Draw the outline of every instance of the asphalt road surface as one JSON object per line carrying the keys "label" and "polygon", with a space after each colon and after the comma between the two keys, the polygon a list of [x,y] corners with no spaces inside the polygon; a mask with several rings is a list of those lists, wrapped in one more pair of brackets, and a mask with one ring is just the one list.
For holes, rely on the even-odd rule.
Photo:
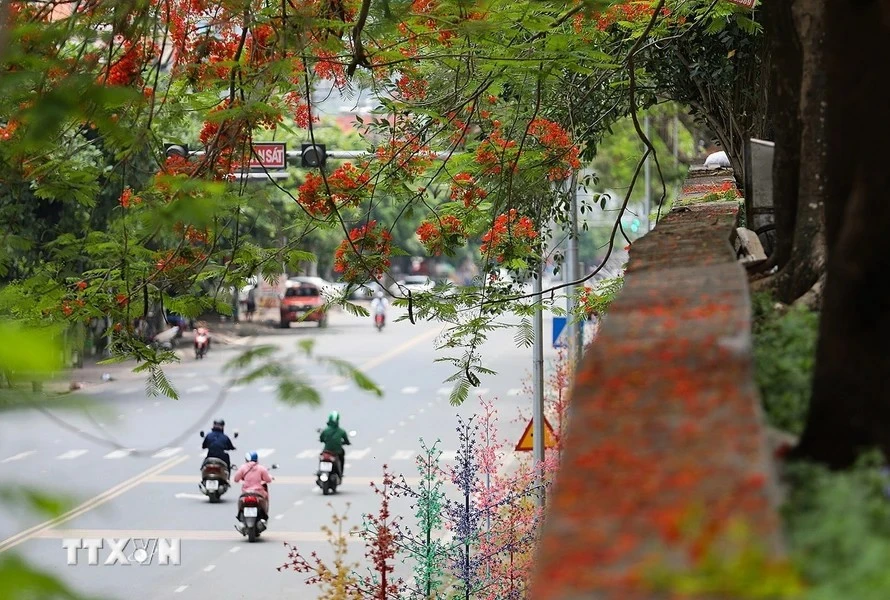
{"label": "asphalt road surface", "polygon": [[[395,313],[382,333],[375,330],[369,319],[334,313],[327,329],[295,324],[289,332],[256,339],[258,343],[274,343],[290,354],[300,339],[314,338],[316,354],[340,357],[356,365],[385,390],[382,399],[360,391],[351,383],[305,359],[295,366],[322,394],[323,407],[287,406],[277,400],[274,383],[265,380],[231,390],[221,406],[214,406],[227,379],[222,366],[240,351],[234,348],[214,348],[202,362],[189,355],[166,371],[182,397],[178,400],[146,396],[144,377],[123,371],[114,380],[72,394],[71,398],[94,400],[87,409],[4,413],[0,427],[0,488],[19,483],[68,497],[70,510],[52,521],[14,505],[0,504],[0,553],[17,552],[86,594],[105,598],[214,599],[317,598],[318,591],[304,584],[304,575],[275,570],[288,559],[283,541],[297,545],[307,557],[313,551],[326,558],[332,554],[321,527],[330,523],[331,509],[348,510],[351,525],[361,525],[361,514],[373,512],[379,504],[369,482],[379,480],[384,464],[409,478],[416,477],[415,462],[421,436],[430,444],[440,438],[444,461],[453,463],[458,446],[456,414],[471,415],[479,408],[478,396],[497,400],[503,436],[515,443],[525,426],[516,419],[520,406],[530,414],[530,396],[531,348],[516,348],[512,331],[496,331],[483,349],[485,365],[499,372],[485,379],[462,408],[449,406],[451,364],[435,362],[434,341],[443,329],[440,324],[394,322]],[[239,431],[232,463],[239,464],[246,450],[257,450],[263,464],[278,463],[270,489],[272,518],[260,541],[252,545],[234,529],[238,487],[232,489],[214,506],[198,490],[202,443],[197,431],[208,430],[214,417],[225,418],[228,433]],[[70,565],[62,540],[76,538],[180,538],[181,564],[158,565],[157,554],[149,564],[103,565],[110,554],[107,541],[99,553],[99,565],[89,565],[87,550],[79,551],[77,565]],[[319,450],[316,429],[324,426],[328,411],[339,410],[343,427],[357,432],[347,452],[345,479],[338,495],[326,497],[313,484]],[[545,360],[551,361],[556,353],[550,346],[551,324],[545,319]],[[351,544],[350,557],[361,561],[364,547],[358,542]],[[413,512],[405,502],[394,507],[410,521]],[[132,540],[123,551],[132,559],[140,543]],[[508,464],[525,459],[512,451],[505,456]]]}

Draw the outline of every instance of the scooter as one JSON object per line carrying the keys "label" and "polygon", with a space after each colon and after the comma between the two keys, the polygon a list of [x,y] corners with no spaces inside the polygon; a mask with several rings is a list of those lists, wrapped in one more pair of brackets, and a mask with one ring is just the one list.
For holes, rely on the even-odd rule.
{"label": "scooter", "polygon": [[[254,543],[262,532],[267,529],[268,513],[268,498],[260,494],[250,492],[241,494],[239,498],[238,508],[239,512],[239,517],[242,527],[239,531],[242,535],[247,537],[249,542]],[[270,465],[270,471],[278,468],[277,464]],[[268,485],[264,484],[264,487],[268,493]]]}
{"label": "scooter", "polygon": [[209,344],[210,340],[209,331],[205,328],[198,328],[195,332],[194,343],[195,355],[198,360],[202,359],[206,354],[209,349]]}
{"label": "scooter", "polygon": [[[319,457],[319,464],[316,476],[316,483],[323,493],[323,495],[335,494],[338,486],[342,483],[342,470],[339,457],[333,453],[322,451]],[[356,436],[355,430],[349,432],[350,439]],[[316,432],[321,433],[320,428]]]}
{"label": "scooter", "polygon": [[[209,498],[210,503],[218,503],[222,495],[226,493],[230,486],[229,482],[230,472],[224,460],[218,458],[210,457],[204,460],[201,467],[201,482],[198,487],[202,493]],[[239,436],[237,431],[232,434],[235,439]],[[206,435],[203,430],[199,434],[202,438]]]}
{"label": "scooter", "polygon": [[179,334],[180,328],[177,326],[173,326],[164,331],[157,334],[151,340],[151,346],[157,349],[164,350],[173,350],[175,346],[175,340]]}
{"label": "scooter", "polygon": [[385,324],[385,315],[382,313],[377,313],[375,316],[375,327],[379,330],[377,331],[382,331]]}

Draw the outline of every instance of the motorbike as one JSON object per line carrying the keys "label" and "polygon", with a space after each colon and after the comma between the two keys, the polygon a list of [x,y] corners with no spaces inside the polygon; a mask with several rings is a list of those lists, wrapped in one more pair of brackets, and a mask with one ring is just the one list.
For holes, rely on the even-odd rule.
{"label": "motorbike", "polygon": [[173,326],[164,331],[161,332],[151,338],[150,343],[151,346],[157,349],[164,350],[173,350],[175,346],[175,341],[179,333],[180,329],[178,326]]}
{"label": "motorbike", "polygon": [[[240,495],[238,505],[239,517],[242,527],[239,531],[242,535],[247,537],[249,542],[255,542],[262,532],[267,529],[268,513],[269,506],[267,497],[253,492],[247,492]],[[278,468],[277,464],[270,465],[270,471]],[[264,484],[264,487],[268,493],[268,485]]]}
{"label": "motorbike", "polygon": [[385,324],[385,315],[382,313],[377,313],[375,316],[375,327],[381,332]]}
{"label": "motorbike", "polygon": [[[229,481],[230,472],[224,460],[213,457],[207,457],[203,462],[201,468],[201,482],[198,487],[202,493],[209,498],[210,503],[218,503],[222,495],[224,495],[230,486]],[[237,431],[232,434],[235,439],[239,436]],[[205,435],[203,430],[199,434],[202,439]]]}
{"label": "motorbike", "polygon": [[[319,457],[319,463],[316,475],[316,483],[323,493],[323,495],[335,494],[342,481],[342,470],[339,457],[333,453],[322,451]],[[352,430],[349,434],[351,438],[355,437],[356,432]],[[316,432],[321,433],[320,428]]]}
{"label": "motorbike", "polygon": [[195,355],[198,360],[202,359],[206,354],[209,349],[210,338],[209,331],[205,328],[198,328],[195,332],[194,343]]}

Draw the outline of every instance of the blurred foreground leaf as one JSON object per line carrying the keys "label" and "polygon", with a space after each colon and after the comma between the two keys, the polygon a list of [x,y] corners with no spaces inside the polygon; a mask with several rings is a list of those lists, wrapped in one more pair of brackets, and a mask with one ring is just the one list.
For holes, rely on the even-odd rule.
{"label": "blurred foreground leaf", "polygon": [[29,487],[22,486],[18,487],[8,487],[0,488],[0,501],[13,505],[25,505],[35,512],[54,519],[73,506],[73,500],[55,495],[51,495],[44,491]]}
{"label": "blurred foreground leaf", "polygon": [[87,600],[88,597],[77,593],[50,574],[33,568],[17,555],[11,554],[0,555],[0,600],[58,600],[62,599],[75,600]]}
{"label": "blurred foreground leaf", "polygon": [[63,355],[59,327],[33,328],[27,327],[20,322],[4,320],[0,322],[0,340],[4,340],[0,347],[0,368],[9,379],[35,380],[45,380],[59,371],[63,365]]}

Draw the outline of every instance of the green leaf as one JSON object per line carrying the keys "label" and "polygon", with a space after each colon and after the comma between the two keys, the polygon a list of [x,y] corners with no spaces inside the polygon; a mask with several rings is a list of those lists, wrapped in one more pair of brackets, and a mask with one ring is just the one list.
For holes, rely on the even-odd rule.
{"label": "green leaf", "polygon": [[22,322],[8,321],[0,321],[0,368],[14,377],[24,376],[43,379],[47,378],[58,372],[63,366],[63,348],[60,335],[62,329],[57,326],[45,327],[40,329],[26,327]]}

